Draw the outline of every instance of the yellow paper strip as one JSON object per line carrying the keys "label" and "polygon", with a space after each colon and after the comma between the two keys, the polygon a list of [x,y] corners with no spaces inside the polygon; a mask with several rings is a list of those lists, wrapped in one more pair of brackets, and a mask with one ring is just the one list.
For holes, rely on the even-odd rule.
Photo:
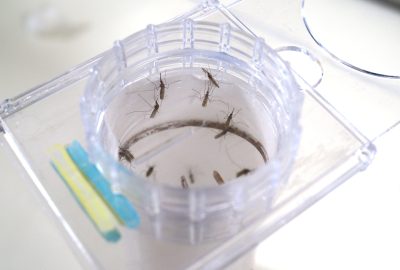
{"label": "yellow paper strip", "polygon": [[119,232],[116,227],[118,221],[105,203],[93,188],[87,181],[73,162],[63,145],[55,145],[51,152],[51,161],[54,167],[67,185],[89,217],[103,236],[109,241],[115,242],[121,237]]}

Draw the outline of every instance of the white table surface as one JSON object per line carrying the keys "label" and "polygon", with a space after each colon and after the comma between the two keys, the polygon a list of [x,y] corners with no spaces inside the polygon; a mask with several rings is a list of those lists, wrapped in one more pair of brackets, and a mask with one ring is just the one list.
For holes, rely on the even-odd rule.
{"label": "white table surface", "polygon": [[[400,150],[400,126],[398,126],[376,141],[378,152],[373,164],[365,171],[355,176],[266,240],[257,248],[256,269],[400,269],[400,257],[397,253],[400,249],[400,179],[398,154]],[[164,21],[179,11],[189,10],[195,1],[135,1],[121,0],[115,3],[109,0],[95,1],[36,1],[7,0],[0,2],[0,100],[16,95],[59,74],[110,47],[113,41],[124,37],[138,29],[142,28],[150,21],[155,23]],[[0,269],[82,269],[60,231],[60,227],[40,201],[40,195],[35,191],[32,183],[21,178],[13,163],[0,153]],[[37,31],[27,29],[25,16],[45,3],[65,16],[64,22],[78,27],[60,35],[55,34],[39,35]]]}

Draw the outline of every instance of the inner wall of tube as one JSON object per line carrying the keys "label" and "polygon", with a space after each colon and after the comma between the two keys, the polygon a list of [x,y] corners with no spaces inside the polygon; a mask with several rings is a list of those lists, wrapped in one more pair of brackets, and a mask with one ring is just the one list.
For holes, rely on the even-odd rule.
{"label": "inner wall of tube", "polygon": [[[277,150],[277,131],[270,112],[271,104],[265,104],[268,99],[258,88],[256,83],[251,85],[235,73],[225,69],[217,69],[208,62],[195,67],[158,70],[138,80],[130,80],[129,76],[124,75],[125,87],[115,89],[116,95],[106,108],[102,125],[101,140],[108,152],[121,161],[128,169],[154,183],[160,183],[175,187],[188,188],[216,186],[240,179],[240,175],[245,175],[266,164]],[[165,86],[163,100],[160,96],[160,76]],[[121,149],[130,153],[133,159],[121,154]],[[231,122],[226,125],[231,114]],[[211,80],[207,72],[211,75]]]}

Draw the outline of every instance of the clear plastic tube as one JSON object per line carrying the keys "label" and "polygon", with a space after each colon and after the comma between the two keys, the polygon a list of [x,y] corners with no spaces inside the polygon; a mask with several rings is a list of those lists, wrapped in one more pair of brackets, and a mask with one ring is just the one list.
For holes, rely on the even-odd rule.
{"label": "clear plastic tube", "polygon": [[152,25],[123,42],[117,41],[112,49],[92,71],[91,77],[81,101],[81,112],[91,158],[110,181],[113,189],[126,195],[138,209],[142,222],[140,230],[151,233],[158,238],[165,238],[194,244],[230,236],[254,220],[258,215],[266,213],[280,188],[286,183],[298,146],[300,135],[299,117],[303,96],[286,64],[263,40],[233,28],[228,24],[218,24],[185,20],[179,23],[169,23],[156,26]]}

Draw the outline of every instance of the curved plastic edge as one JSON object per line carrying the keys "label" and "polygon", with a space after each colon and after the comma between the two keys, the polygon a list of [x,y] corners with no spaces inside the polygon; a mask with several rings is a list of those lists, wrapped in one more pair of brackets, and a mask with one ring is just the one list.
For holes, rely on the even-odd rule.
{"label": "curved plastic edge", "polygon": [[361,68],[350,63],[342,59],[333,53],[318,40],[313,34],[309,25],[307,21],[307,18],[305,10],[305,4],[306,0],[302,0],[301,5],[301,16],[305,27],[307,31],[310,36],[319,47],[320,47],[327,53],[335,60],[342,64],[362,73],[377,77],[389,79],[400,79],[400,75],[393,75],[380,73],[365,69]]}

